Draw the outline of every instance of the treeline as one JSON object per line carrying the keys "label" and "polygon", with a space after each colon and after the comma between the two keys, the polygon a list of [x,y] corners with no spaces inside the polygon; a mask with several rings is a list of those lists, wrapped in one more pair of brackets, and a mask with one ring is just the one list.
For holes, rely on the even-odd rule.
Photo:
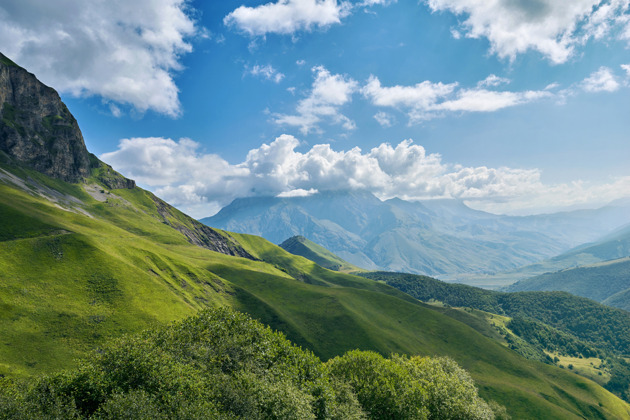
{"label": "treeline", "polygon": [[24,382],[4,379],[0,385],[0,419],[66,418],[85,419],[169,419],[173,418],[208,419],[481,419],[507,418],[504,407],[481,400],[471,377],[453,361],[447,358],[412,357],[395,355],[385,358],[374,352],[352,351],[324,363],[311,353],[292,344],[285,337],[243,314],[225,308],[205,311],[195,316],[170,326],[115,340],[105,348],[95,353],[75,370]]}

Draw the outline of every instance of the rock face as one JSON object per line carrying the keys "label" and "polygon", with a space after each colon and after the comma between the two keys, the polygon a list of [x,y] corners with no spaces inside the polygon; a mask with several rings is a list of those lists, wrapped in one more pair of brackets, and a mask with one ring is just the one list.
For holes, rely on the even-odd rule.
{"label": "rock face", "polygon": [[184,235],[190,243],[210,250],[228,255],[243,257],[253,260],[257,260],[227,233],[221,234],[216,230],[205,225],[187,216],[180,213],[183,217],[178,219],[177,215],[178,211],[170,205],[154,195],[151,195],[163,223],[170,226]]}
{"label": "rock face", "polygon": [[90,175],[90,155],[86,148],[79,126],[55,90],[43,84],[32,74],[17,65],[0,53],[0,150],[14,160],[49,176],[69,182],[78,182]]}

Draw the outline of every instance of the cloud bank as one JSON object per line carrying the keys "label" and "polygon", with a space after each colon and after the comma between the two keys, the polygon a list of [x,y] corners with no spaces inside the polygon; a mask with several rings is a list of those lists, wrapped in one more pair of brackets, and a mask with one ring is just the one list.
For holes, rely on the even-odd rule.
{"label": "cloud bank", "polygon": [[630,8],[630,0],[575,0],[567,1],[545,0],[425,0],[432,12],[447,11],[466,18],[455,32],[458,36],[462,33],[471,38],[486,38],[490,43],[491,52],[502,58],[514,59],[518,55],[531,50],[539,52],[553,63],[557,64],[566,62],[574,54],[576,47],[585,44],[588,40],[612,37],[624,40],[630,40],[630,21],[627,14]]}
{"label": "cloud bank", "polygon": [[417,200],[437,198],[456,198],[465,200],[477,208],[498,212],[535,210],[553,203],[558,206],[580,205],[604,202],[626,196],[630,188],[630,177],[621,178],[606,184],[592,185],[579,181],[569,184],[546,185],[541,180],[541,172],[536,169],[470,167],[444,162],[439,154],[429,153],[421,146],[406,140],[394,146],[386,142],[366,152],[357,147],[343,151],[333,150],[329,144],[318,144],[303,153],[295,150],[301,145],[295,137],[283,134],[272,142],[250,151],[244,161],[238,164],[230,164],[219,156],[200,152],[198,144],[190,139],[136,138],[122,140],[116,151],[101,155],[102,159],[124,174],[134,179],[174,205],[195,217],[210,216],[237,197],[264,196],[292,197],[310,195],[326,190],[368,190],[383,199],[397,197],[408,200]]}
{"label": "cloud bank", "polygon": [[[181,70],[180,57],[193,49],[189,40],[203,31],[193,21],[186,0],[117,0],[94,2],[79,0],[65,0],[61,3],[42,0],[7,0],[0,3],[0,36],[5,54],[21,65],[36,73],[43,82],[61,91],[77,96],[99,95],[109,102],[130,105],[140,112],[151,110],[174,117],[181,113],[177,87],[173,78],[175,72]],[[113,104],[114,115],[121,110]]]}

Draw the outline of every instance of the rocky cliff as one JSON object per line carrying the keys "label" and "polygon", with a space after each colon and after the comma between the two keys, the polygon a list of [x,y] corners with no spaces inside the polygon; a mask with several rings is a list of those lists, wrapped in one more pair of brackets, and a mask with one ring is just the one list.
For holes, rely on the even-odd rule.
{"label": "rocky cliff", "polygon": [[0,150],[16,161],[52,177],[71,182],[77,182],[90,175],[90,157],[77,123],[55,90],[43,84],[32,74],[14,63],[0,53]]}

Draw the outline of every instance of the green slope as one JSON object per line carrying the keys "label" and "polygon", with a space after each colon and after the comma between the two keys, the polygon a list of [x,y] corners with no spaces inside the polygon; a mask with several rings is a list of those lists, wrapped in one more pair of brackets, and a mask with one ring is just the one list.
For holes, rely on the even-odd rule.
{"label": "green slope", "polygon": [[[75,366],[75,358],[112,337],[184,317],[208,306],[228,305],[245,312],[286,333],[292,341],[310,349],[325,360],[355,348],[373,350],[386,355],[392,352],[426,355],[449,355],[469,371],[480,387],[480,395],[505,405],[514,418],[620,418],[630,415],[629,406],[593,382],[554,367],[526,360],[462,323],[443,314],[382,283],[327,270],[302,257],[295,256],[258,237],[203,230],[194,221],[139,188],[110,190],[101,184],[92,198],[84,185],[73,185],[49,179],[31,171],[11,169],[28,185],[19,188],[4,175],[0,180],[0,208],[3,213],[0,255],[0,374],[13,376],[28,375]],[[214,235],[224,251],[250,257],[229,256],[190,243],[195,241],[202,244]],[[54,202],[40,194],[54,195]]]}
{"label": "green slope", "polygon": [[286,240],[278,246],[292,254],[304,257],[325,268],[335,271],[350,273],[364,271],[363,269],[349,263],[331,252],[325,248],[302,236],[295,236]]}
{"label": "green slope", "polygon": [[544,274],[514,283],[504,290],[508,291],[565,291],[576,295],[585,297],[626,310],[630,310],[630,257],[626,257],[596,264],[582,266]]}
{"label": "green slope", "polygon": [[[600,378],[598,373],[597,381],[626,400],[630,399],[630,365],[626,359],[630,351],[630,312],[606,306],[589,299],[572,295],[565,292],[495,292],[466,285],[446,283],[429,277],[403,273],[369,272],[360,276],[384,282],[422,301],[436,303],[447,308],[440,311],[466,323],[483,334],[505,344],[527,358],[552,363],[551,356],[573,357],[577,359],[598,358],[594,363],[605,364],[607,376]],[[487,312],[480,321],[458,311],[450,311],[450,307],[474,309]],[[510,331],[519,338],[507,340],[506,333]],[[587,377],[592,377],[593,370],[585,372]],[[496,336],[496,328],[503,332]],[[492,334],[487,333],[490,324]],[[566,362],[555,360],[559,365]],[[497,325],[497,319],[504,320]]]}

